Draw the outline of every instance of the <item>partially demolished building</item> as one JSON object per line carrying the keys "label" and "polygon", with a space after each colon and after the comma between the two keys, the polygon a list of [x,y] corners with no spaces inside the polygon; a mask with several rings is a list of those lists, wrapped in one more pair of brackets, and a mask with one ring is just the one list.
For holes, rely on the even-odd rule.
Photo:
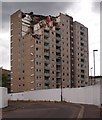
{"label": "partially demolished building", "polygon": [[20,10],[18,10],[18,11],[11,15],[11,92],[17,92],[33,90],[41,89],[56,88],[60,88],[61,86],[61,82],[63,88],[72,87],[83,87],[88,85],[88,78],[89,74],[88,69],[89,65],[88,54],[88,29],[83,25],[78,22],[73,22],[73,18],[72,17],[65,14],[60,13],[59,15],[55,17],[50,15],[48,16],[40,15],[36,15],[32,12],[28,13],[24,13]]}

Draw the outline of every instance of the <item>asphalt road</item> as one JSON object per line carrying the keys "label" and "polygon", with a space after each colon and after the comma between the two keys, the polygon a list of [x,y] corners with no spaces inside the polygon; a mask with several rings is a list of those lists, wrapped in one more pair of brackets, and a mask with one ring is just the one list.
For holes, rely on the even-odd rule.
{"label": "asphalt road", "polygon": [[[62,103],[46,102],[21,102],[17,101],[19,102],[11,102],[9,103],[9,107],[3,109],[3,118],[75,118],[76,119],[81,116],[83,118],[98,118],[96,119],[100,118],[100,108],[94,105],[77,104],[67,103],[62,102]],[[83,107],[83,111],[82,109]],[[11,120],[13,119],[11,119],[9,119]],[[14,119],[15,120],[17,119]]]}
{"label": "asphalt road", "polygon": [[[3,118],[77,118],[78,115],[80,111],[81,107],[82,106],[74,104],[62,103],[42,102],[36,102],[38,103],[32,102],[17,102],[19,103],[15,102],[17,103],[12,102],[10,110],[7,107],[6,110],[7,111],[3,112]],[[15,103],[16,107],[15,109],[13,108]]]}

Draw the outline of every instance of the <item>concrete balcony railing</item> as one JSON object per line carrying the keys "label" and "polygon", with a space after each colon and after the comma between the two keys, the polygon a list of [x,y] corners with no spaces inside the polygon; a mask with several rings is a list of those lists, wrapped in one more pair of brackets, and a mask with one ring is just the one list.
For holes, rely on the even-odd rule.
{"label": "concrete balcony railing", "polygon": [[56,52],[60,53],[62,51],[60,49],[56,49]]}
{"label": "concrete balcony railing", "polygon": [[48,70],[51,69],[47,66],[45,66],[44,69]]}
{"label": "concrete balcony railing", "polygon": [[47,52],[44,53],[45,56],[49,56],[50,54]]}
{"label": "concrete balcony railing", "polygon": [[47,59],[49,60],[45,59],[45,63],[50,63],[49,59]]}
{"label": "concrete balcony railing", "polygon": [[49,50],[50,49],[49,44],[48,46],[44,46],[44,50],[45,49]]}
{"label": "concrete balcony railing", "polygon": [[45,76],[50,76],[50,73],[44,73]]}
{"label": "concrete balcony railing", "polygon": [[61,31],[60,30],[56,30],[56,31],[57,34],[61,34]]}
{"label": "concrete balcony railing", "polygon": [[56,37],[56,41],[60,41],[62,39],[60,37]]}

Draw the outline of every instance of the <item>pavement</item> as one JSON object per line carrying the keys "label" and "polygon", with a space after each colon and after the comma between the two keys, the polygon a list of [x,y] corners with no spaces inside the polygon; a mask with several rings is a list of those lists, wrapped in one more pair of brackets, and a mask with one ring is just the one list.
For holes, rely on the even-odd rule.
{"label": "pavement", "polygon": [[100,108],[98,106],[92,105],[83,105],[84,107],[84,111],[83,118],[102,118],[101,113],[102,112]]}
{"label": "pavement", "polygon": [[11,118],[14,118],[14,119],[15,120],[15,118],[74,118],[77,120],[79,120],[79,118],[98,118],[96,119],[100,118],[100,108],[98,106],[92,105],[78,104],[62,102],[37,102],[31,101],[33,102],[29,101],[28,102],[20,101],[11,101],[10,103],[9,101],[9,105],[8,107],[3,109],[3,120],[7,120],[4,118],[10,118],[12,120]]}

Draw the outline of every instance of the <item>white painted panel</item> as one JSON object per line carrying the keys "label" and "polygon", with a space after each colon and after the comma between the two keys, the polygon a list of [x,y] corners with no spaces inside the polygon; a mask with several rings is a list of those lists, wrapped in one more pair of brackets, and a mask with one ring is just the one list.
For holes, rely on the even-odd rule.
{"label": "white painted panel", "polygon": [[7,88],[3,87],[0,87],[0,108],[4,108],[4,107],[8,106],[8,101]]}
{"label": "white painted panel", "polygon": [[[62,95],[63,93],[63,100],[68,101],[66,102],[79,103],[88,104],[92,104],[100,106],[101,102],[100,104],[100,85],[99,84],[95,85],[86,87],[78,88],[63,88]],[[11,94],[8,95],[10,100],[35,100],[35,101],[39,100],[46,101],[44,100],[56,101],[60,101],[61,99],[61,90],[60,88],[58,89],[54,89],[38,90],[25,92],[19,93],[13,93],[11,97]]]}

